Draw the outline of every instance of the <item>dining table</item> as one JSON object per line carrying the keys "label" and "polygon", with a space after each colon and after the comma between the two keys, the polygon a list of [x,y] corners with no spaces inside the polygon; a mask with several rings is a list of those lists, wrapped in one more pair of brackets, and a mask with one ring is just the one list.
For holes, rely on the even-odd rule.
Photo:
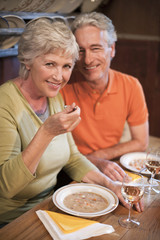
{"label": "dining table", "polygon": [[[144,203],[144,212],[137,212],[133,207],[131,211],[131,216],[136,218],[140,221],[140,225],[136,228],[128,229],[121,226],[118,221],[120,217],[127,216],[129,210],[120,203],[118,204],[117,208],[113,211],[104,215],[91,218],[89,220],[94,220],[104,224],[108,224],[112,226],[115,231],[109,234],[105,234],[95,237],[87,238],[90,240],[145,240],[160,240],[160,193],[156,193],[152,195],[144,193],[143,199]],[[36,213],[37,210],[47,210],[61,213],[65,214],[61,210],[56,207],[53,201],[51,196],[40,203],[33,208],[14,220],[10,223],[0,229],[0,240],[52,240],[52,238],[38,217]],[[153,137],[151,140],[150,145],[154,145],[160,146],[160,139]],[[160,174],[157,174],[156,178],[160,181]],[[118,159],[116,162],[120,164]]]}

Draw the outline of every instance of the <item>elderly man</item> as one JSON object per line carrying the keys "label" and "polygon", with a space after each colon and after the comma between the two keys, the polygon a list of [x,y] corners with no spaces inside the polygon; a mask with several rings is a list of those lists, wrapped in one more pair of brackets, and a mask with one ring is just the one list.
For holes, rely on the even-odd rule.
{"label": "elderly man", "polygon": [[[131,76],[111,69],[110,67],[112,58],[115,56],[115,43],[117,39],[116,32],[111,20],[101,13],[91,12],[93,13],[85,13],[77,16],[72,25],[72,29],[79,46],[79,57],[69,83],[61,91],[66,105],[70,105],[74,101],[81,109],[81,122],[73,131],[73,137],[81,153],[85,154],[89,160],[93,163],[104,173],[114,180],[122,180],[125,173],[115,162],[109,161],[129,152],[143,151],[147,148],[149,132],[148,131],[148,112],[142,87],[137,79]],[[120,141],[126,120],[128,123],[131,135],[131,140],[120,144]]]}

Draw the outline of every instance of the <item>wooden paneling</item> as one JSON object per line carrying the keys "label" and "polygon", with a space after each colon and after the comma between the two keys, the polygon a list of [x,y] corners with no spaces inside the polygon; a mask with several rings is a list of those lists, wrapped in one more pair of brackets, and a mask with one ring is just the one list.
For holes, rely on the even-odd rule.
{"label": "wooden paneling", "polygon": [[19,63],[17,57],[15,56],[11,56],[13,57],[8,57],[0,58],[0,84],[4,83],[5,82],[10,79],[15,78],[17,76],[18,76],[19,67]]}
{"label": "wooden paneling", "polygon": [[104,3],[100,5],[99,9],[98,10],[103,13],[107,15],[113,22],[115,26],[117,33],[130,34],[136,34],[152,36],[160,36],[160,1],[158,0],[110,0],[106,5],[104,0]]}
{"label": "wooden paneling", "polygon": [[159,107],[160,99],[160,42],[156,41],[133,40],[123,39],[119,39],[116,46],[116,55],[112,62],[112,68],[132,75],[138,78],[141,83],[143,87],[148,107],[149,111],[150,130],[150,134],[154,136],[160,137],[160,111]]}

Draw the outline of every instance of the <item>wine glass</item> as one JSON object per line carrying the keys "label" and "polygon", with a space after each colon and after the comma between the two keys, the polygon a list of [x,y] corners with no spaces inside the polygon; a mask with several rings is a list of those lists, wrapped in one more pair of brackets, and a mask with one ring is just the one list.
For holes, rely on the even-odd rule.
{"label": "wine glass", "polygon": [[150,185],[146,190],[145,192],[149,194],[151,194],[160,193],[160,191],[151,186],[158,185],[157,181],[154,179],[156,174],[158,174],[160,170],[160,148],[156,149],[157,148],[149,148],[149,150],[147,152],[145,164],[146,167],[151,174],[149,181],[148,181]]}
{"label": "wine glass", "polygon": [[128,176],[126,174],[125,176],[122,183],[121,191],[122,195],[127,203],[129,203],[130,207],[129,208],[129,212],[128,216],[122,217],[119,219],[119,223],[122,227],[129,228],[135,228],[139,226],[140,224],[140,222],[136,219],[132,217],[131,216],[131,209],[133,204],[139,202],[142,197],[144,193],[144,186],[145,184],[144,179],[142,175],[138,173],[134,173],[134,177],[129,179],[128,180]]}

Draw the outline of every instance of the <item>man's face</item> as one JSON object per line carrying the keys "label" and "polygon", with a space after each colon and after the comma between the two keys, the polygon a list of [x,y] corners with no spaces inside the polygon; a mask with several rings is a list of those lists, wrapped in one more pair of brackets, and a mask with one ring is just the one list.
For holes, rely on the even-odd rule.
{"label": "man's face", "polygon": [[114,57],[115,49],[114,43],[111,47],[108,47],[108,44],[106,40],[106,33],[98,28],[93,26],[83,26],[75,31],[75,36],[78,44],[80,48],[80,56],[78,61],[77,62],[77,67],[88,82],[94,82],[94,84],[100,84],[104,83],[105,84],[108,80],[108,72],[110,65],[112,56],[113,57]]}

